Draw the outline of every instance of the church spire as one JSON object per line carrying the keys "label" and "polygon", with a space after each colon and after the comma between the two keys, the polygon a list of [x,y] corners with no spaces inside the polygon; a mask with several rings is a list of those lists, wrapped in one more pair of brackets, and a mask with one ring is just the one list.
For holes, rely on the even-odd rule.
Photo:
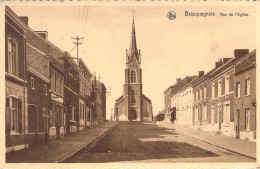
{"label": "church spire", "polygon": [[133,16],[132,29],[131,35],[130,46],[128,55],[131,56],[133,55],[138,56],[138,53],[136,41],[135,27],[134,20],[134,11],[131,12],[133,12]]}

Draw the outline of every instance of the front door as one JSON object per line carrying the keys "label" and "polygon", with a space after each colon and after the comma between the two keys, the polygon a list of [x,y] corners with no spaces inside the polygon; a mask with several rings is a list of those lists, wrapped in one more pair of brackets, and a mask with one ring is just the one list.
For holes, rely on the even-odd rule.
{"label": "front door", "polygon": [[236,132],[236,138],[240,138],[240,127],[239,129],[240,123],[240,109],[239,109],[237,110],[236,111],[236,118],[235,122],[236,122],[235,126]]}
{"label": "front door", "polygon": [[137,114],[135,110],[136,109],[132,109],[130,118],[132,119],[130,120],[136,120],[137,118]]}

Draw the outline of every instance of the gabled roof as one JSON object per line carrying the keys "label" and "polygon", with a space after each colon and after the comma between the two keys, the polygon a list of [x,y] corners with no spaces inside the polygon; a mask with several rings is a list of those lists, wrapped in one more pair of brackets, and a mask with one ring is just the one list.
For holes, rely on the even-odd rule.
{"label": "gabled roof", "polygon": [[243,59],[236,63],[235,68],[235,73],[236,75],[241,73],[256,65],[256,50],[253,51],[247,55]]}
{"label": "gabled roof", "polygon": [[144,99],[149,103],[151,104],[151,100],[143,94],[142,97],[143,95],[143,99]]}

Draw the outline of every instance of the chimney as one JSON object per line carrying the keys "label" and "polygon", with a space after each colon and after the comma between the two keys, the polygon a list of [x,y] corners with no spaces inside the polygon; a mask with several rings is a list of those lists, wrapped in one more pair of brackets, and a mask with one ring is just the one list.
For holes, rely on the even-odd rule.
{"label": "chimney", "polygon": [[48,32],[46,31],[35,31],[35,33],[36,33],[42,37],[43,38],[47,40],[48,40]]}
{"label": "chimney", "polygon": [[227,63],[228,61],[232,59],[233,58],[223,58],[223,64]]}
{"label": "chimney", "polygon": [[249,49],[235,49],[234,51],[234,55],[236,59],[238,59],[248,54],[249,53]]}
{"label": "chimney", "polygon": [[198,72],[199,76],[200,77],[204,76],[204,71],[200,71]]}
{"label": "chimney", "polygon": [[179,83],[181,80],[181,78],[177,78],[176,81],[176,83]]}
{"label": "chimney", "polygon": [[24,24],[28,26],[28,17],[26,16],[19,16],[19,18]]}
{"label": "chimney", "polygon": [[221,62],[215,62],[215,67],[217,68],[221,66]]}

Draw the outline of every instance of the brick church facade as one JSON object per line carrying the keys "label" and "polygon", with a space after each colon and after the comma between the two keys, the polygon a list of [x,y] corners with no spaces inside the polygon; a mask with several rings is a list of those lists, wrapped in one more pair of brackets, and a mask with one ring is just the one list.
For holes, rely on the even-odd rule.
{"label": "brick church facade", "polygon": [[123,86],[123,95],[116,100],[115,103],[115,116],[116,120],[123,121],[151,121],[153,120],[152,109],[152,104],[150,99],[145,96],[142,92],[142,76],[141,61],[141,57],[140,50],[137,50],[136,38],[135,29],[134,19],[133,19],[131,36],[130,47],[128,51],[126,51],[126,60],[125,79],[125,83]]}

